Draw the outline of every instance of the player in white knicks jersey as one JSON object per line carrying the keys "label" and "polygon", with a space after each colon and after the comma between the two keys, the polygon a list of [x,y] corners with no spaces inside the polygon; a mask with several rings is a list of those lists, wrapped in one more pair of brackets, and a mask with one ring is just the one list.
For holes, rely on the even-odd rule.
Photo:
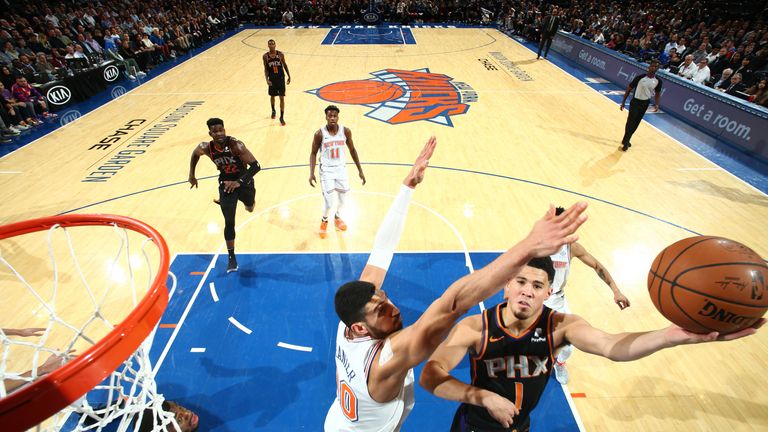
{"label": "player in white knicks jersey", "polygon": [[[564,291],[570,269],[570,262],[573,257],[577,258],[589,267],[593,268],[598,275],[609,287],[613,293],[615,302],[622,310],[630,306],[630,302],[617,286],[607,269],[579,243],[576,242],[570,245],[564,245],[554,254],[550,256],[553,262],[555,273],[551,295],[543,304],[549,308],[562,313],[571,313]],[[554,368],[557,381],[565,385],[568,381],[568,373],[565,363],[573,351],[573,346],[567,343],[558,352]],[[566,209],[557,206],[556,214],[562,213]]]}
{"label": "player in white knicks jersey", "polygon": [[325,419],[325,431],[367,432],[371,431],[386,432],[400,430],[414,404],[413,381],[413,368],[426,359],[443,340],[457,320],[473,306],[494,294],[534,256],[547,256],[564,244],[577,240],[574,232],[587,218],[582,214],[587,203],[578,203],[559,216],[555,216],[554,207],[537,223],[526,238],[485,267],[456,281],[411,325],[404,327],[399,310],[381,288],[404,226],[412,191],[421,181],[436,144],[433,136],[422,150],[377,232],[373,249],[359,280],[346,283],[335,294],[335,308],[340,320],[334,354],[337,380],[336,396]]}
{"label": "player in white knicks jersey", "polygon": [[346,194],[350,189],[346,168],[346,155],[344,150],[346,146],[356,166],[363,185],[365,185],[366,181],[353,141],[351,130],[338,123],[339,111],[338,107],[330,104],[325,110],[327,124],[318,130],[314,135],[310,157],[310,172],[309,183],[314,188],[316,182],[315,168],[320,151],[320,184],[324,199],[324,212],[321,222],[319,234],[322,239],[326,238],[328,220],[333,206],[334,196],[339,196],[334,219],[334,224],[337,230],[345,231],[348,227],[340,217],[339,212],[343,207]]}
{"label": "player in white knicks jersey", "polygon": [[392,400],[381,403],[371,397],[368,387],[368,380],[371,364],[387,342],[381,339],[376,339],[371,336],[355,337],[343,322],[340,322],[337,331],[335,357],[337,376],[337,396],[326,417],[325,431],[398,431],[415,404],[414,391],[414,375],[412,370],[408,371],[400,391]]}

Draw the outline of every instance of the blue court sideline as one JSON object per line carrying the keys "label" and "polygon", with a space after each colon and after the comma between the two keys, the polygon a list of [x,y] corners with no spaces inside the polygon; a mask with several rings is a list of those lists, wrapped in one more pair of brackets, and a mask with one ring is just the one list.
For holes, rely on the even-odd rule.
{"label": "blue court sideline", "polygon": [[[338,322],[333,307],[333,296],[339,283],[358,277],[368,254],[248,254],[238,255],[240,272],[225,274],[226,254],[221,256],[207,275],[191,274],[206,271],[213,255],[177,255],[171,269],[178,278],[178,285],[160,324],[178,324],[177,328],[158,328],[151,357],[156,361],[169,342],[173,333],[178,332],[157,374],[158,389],[169,399],[178,401],[199,414],[201,431],[267,430],[272,431],[321,430],[326,412],[335,395],[334,339]],[[451,282],[467,273],[464,253],[408,253],[395,255],[384,288],[400,309],[406,325],[414,322],[420,314]],[[532,419],[534,432],[579,431],[560,385],[552,378]],[[417,386],[415,407],[403,431],[443,431],[448,429],[457,404],[433,397]],[[496,257],[498,253],[472,253],[471,258],[474,268],[482,267]],[[461,380],[468,380],[469,369],[466,360],[454,371]],[[490,306],[501,300],[500,294],[485,303]],[[476,306],[470,313],[480,313]]]}

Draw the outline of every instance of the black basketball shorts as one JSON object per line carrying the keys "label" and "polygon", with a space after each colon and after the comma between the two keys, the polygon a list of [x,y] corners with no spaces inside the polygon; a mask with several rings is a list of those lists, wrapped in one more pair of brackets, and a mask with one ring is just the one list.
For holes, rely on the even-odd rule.
{"label": "black basketball shorts", "polygon": [[222,207],[233,206],[237,206],[237,201],[241,201],[247,207],[253,206],[255,201],[255,188],[253,183],[247,184],[243,184],[232,192],[228,193],[225,192],[223,183],[220,183],[219,188],[219,194],[220,204]]}
{"label": "black basketball shorts", "polygon": [[272,81],[273,85],[268,87],[268,94],[271,96],[285,96],[285,82],[278,82]]}

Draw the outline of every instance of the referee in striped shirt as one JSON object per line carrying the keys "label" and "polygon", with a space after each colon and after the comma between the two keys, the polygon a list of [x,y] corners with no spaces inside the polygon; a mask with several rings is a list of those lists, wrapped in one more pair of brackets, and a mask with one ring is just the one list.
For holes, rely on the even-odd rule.
{"label": "referee in striped shirt", "polygon": [[652,112],[657,112],[660,105],[662,82],[656,75],[659,65],[658,60],[652,60],[649,65],[647,73],[637,76],[628,86],[620,105],[620,110],[623,111],[626,101],[631,91],[634,95],[630,102],[629,111],[625,127],[625,132],[620,150],[625,151],[632,145],[630,140],[640,123],[649,105],[651,96],[655,95],[655,104]]}

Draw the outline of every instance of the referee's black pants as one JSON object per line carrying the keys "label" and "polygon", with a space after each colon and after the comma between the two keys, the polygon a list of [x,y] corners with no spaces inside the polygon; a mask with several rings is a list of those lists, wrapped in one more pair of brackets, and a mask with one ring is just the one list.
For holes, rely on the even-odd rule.
{"label": "referee's black pants", "polygon": [[649,105],[650,100],[641,100],[633,97],[630,103],[628,116],[625,127],[625,133],[621,144],[628,145],[632,136],[638,127]]}
{"label": "referee's black pants", "polygon": [[542,49],[544,49],[544,57],[546,58],[553,40],[554,34],[546,34],[542,33],[540,36],[540,41],[537,54],[537,58],[541,57]]}

